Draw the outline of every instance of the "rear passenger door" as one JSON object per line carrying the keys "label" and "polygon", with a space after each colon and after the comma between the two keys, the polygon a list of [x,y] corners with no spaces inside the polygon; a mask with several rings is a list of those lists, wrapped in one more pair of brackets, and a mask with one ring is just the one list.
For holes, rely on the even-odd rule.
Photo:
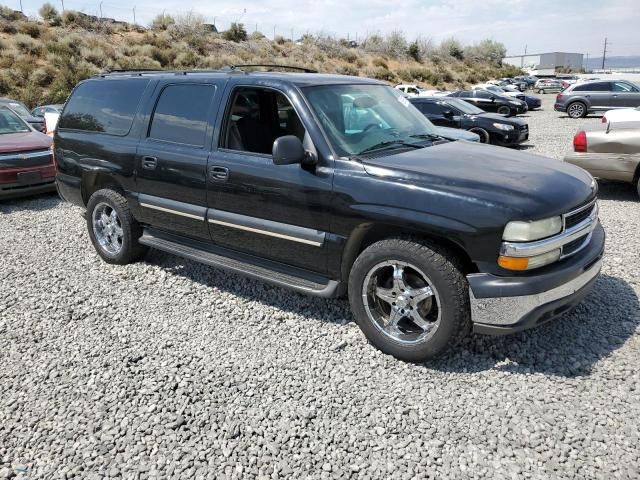
{"label": "rear passenger door", "polygon": [[[459,128],[459,119],[453,116],[454,112],[445,104],[437,103],[429,101],[423,102],[416,105],[421,112],[434,124],[440,126],[455,128]],[[449,115],[445,115],[445,111],[449,113]]]}
{"label": "rear passenger door", "polygon": [[[589,101],[594,110],[605,110],[613,105],[612,88],[611,82],[597,82],[591,84],[585,85],[584,88],[580,86],[574,88],[574,91],[580,91]],[[581,91],[584,90],[584,93]]]}
{"label": "rear passenger door", "polygon": [[213,82],[159,82],[148,110],[148,122],[138,147],[136,163],[136,182],[140,207],[140,220],[163,230],[194,238],[210,240],[205,218],[207,206],[207,177],[206,173],[215,116],[214,100],[221,89]]}

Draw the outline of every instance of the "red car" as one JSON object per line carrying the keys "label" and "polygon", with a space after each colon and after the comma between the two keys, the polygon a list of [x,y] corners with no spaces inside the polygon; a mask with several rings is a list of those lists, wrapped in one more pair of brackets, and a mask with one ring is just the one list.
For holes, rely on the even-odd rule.
{"label": "red car", "polygon": [[33,129],[13,111],[6,107],[0,107],[0,199],[55,190],[54,182],[56,170],[52,150],[52,139],[48,136]]}

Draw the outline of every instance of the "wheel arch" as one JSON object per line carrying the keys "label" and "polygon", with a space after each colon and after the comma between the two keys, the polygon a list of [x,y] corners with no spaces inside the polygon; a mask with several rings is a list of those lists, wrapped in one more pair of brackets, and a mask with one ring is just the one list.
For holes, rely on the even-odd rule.
{"label": "wheel arch", "polygon": [[99,171],[83,171],[82,176],[81,189],[83,201],[86,207],[91,196],[97,191],[104,188],[110,188],[124,195],[125,191],[122,187],[113,177],[113,176],[107,173]]}
{"label": "wheel arch", "polygon": [[343,279],[348,279],[351,268],[357,257],[368,247],[378,241],[389,238],[407,238],[416,241],[425,241],[436,244],[450,251],[460,260],[460,264],[464,274],[473,273],[478,271],[477,267],[463,247],[451,239],[433,232],[427,232],[405,227],[400,228],[396,225],[388,223],[367,223],[356,226],[346,243],[343,253],[341,265],[341,274]]}

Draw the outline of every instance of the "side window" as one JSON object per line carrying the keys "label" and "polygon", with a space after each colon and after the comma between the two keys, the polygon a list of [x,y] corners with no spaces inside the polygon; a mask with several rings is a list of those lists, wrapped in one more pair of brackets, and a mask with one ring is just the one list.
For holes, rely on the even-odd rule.
{"label": "side window", "polygon": [[483,90],[476,90],[474,91],[474,95],[476,98],[480,98],[487,99],[494,95],[493,94]]}
{"label": "side window", "polygon": [[130,129],[145,88],[149,79],[106,79],[104,80],[90,80],[83,83],[76,88],[68,101],[63,114],[60,118],[58,128],[63,129],[71,129],[95,132],[100,132],[120,136],[126,135]]}
{"label": "side window", "polygon": [[421,108],[420,109],[423,113],[435,115],[443,115],[444,110],[446,110],[446,108],[439,104],[434,103],[430,102],[428,102],[420,104]]}
{"label": "side window", "polygon": [[250,87],[242,87],[235,90],[231,96],[231,104],[227,111],[227,115],[224,132],[221,138],[221,147],[233,150],[271,155],[274,140],[282,136],[293,135],[304,141],[306,131],[299,117],[287,97],[280,92],[270,89]]}
{"label": "side window", "polygon": [[573,91],[583,91],[598,92],[602,92],[611,91],[611,86],[610,82],[598,82],[596,83],[588,84],[575,87]]}
{"label": "side window", "polygon": [[417,94],[420,92],[416,89],[417,88],[411,87],[409,88],[408,89],[408,93]]}
{"label": "side window", "polygon": [[624,82],[613,82],[613,91],[618,92],[637,92],[638,90],[633,86]]}
{"label": "side window", "polygon": [[471,91],[463,91],[459,93],[459,97],[465,98],[469,98],[473,96],[473,92]]}
{"label": "side window", "polygon": [[207,115],[215,90],[215,86],[199,84],[179,84],[166,86],[162,91],[155,108],[149,129],[149,138],[170,142],[202,147],[204,146],[208,121]]}

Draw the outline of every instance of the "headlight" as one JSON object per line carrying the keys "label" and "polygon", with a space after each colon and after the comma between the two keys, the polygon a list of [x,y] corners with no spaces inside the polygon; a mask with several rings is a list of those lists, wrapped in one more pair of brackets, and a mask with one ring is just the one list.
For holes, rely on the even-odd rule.
{"label": "headlight", "polygon": [[510,131],[514,129],[515,128],[511,125],[508,125],[500,123],[493,123],[493,126],[498,129],[501,130],[506,131]]}
{"label": "headlight", "polygon": [[510,270],[519,271],[535,269],[555,262],[560,259],[561,252],[560,248],[543,254],[530,257],[521,257],[499,256],[498,259],[498,264],[503,268]]}
{"label": "headlight", "polygon": [[558,216],[542,220],[530,222],[516,221],[509,222],[506,226],[503,235],[503,240],[518,242],[524,242],[542,239],[558,233],[562,230],[562,218]]}

